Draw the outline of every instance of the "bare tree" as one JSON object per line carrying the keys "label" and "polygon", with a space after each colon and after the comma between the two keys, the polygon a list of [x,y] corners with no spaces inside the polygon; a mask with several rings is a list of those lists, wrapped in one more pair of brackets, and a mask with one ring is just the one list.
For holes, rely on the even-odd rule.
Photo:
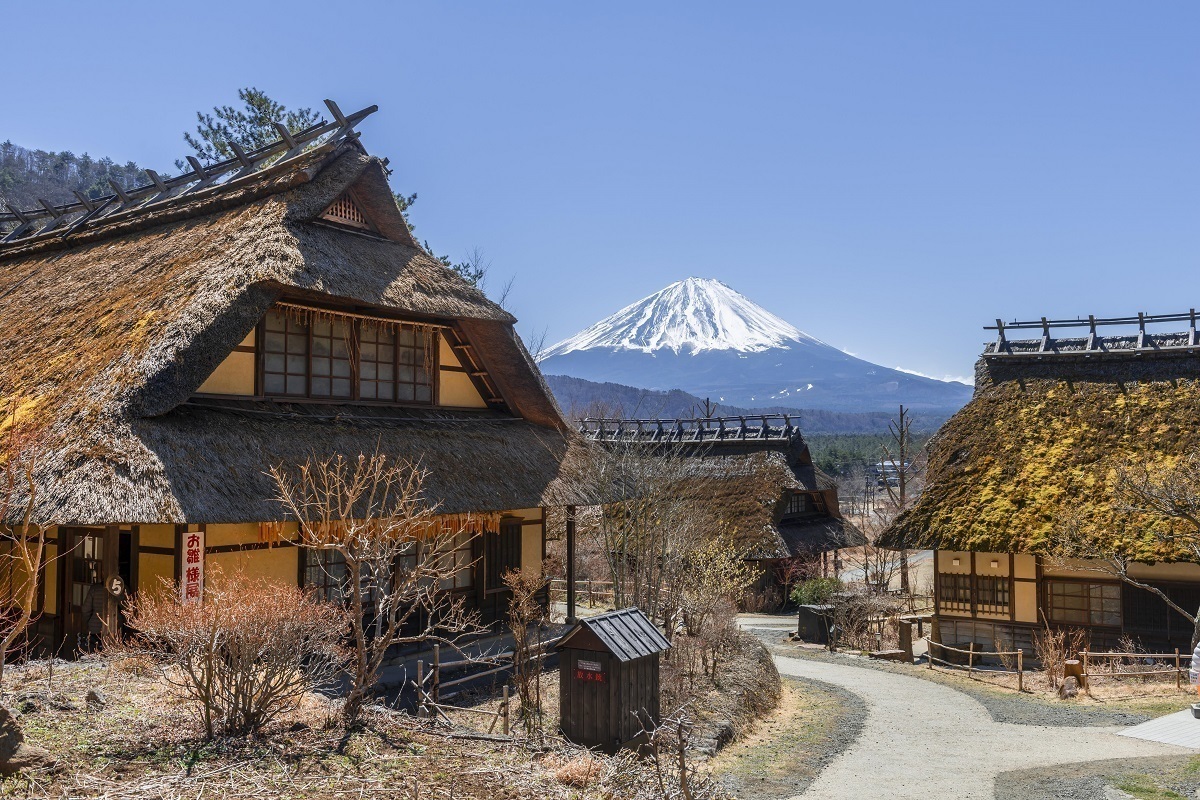
{"label": "bare tree", "polygon": [[14,399],[0,423],[0,483],[0,521],[14,518],[18,521],[8,529],[8,548],[3,557],[10,584],[11,605],[0,618],[0,684],[3,679],[3,670],[11,651],[18,646],[35,617],[35,609],[45,556],[46,532],[50,525],[33,523],[37,497],[36,469],[39,439],[29,426],[23,424],[18,413],[20,406],[19,399]]}
{"label": "bare tree", "polygon": [[423,491],[428,471],[407,461],[392,462],[379,452],[351,460],[340,455],[318,460],[312,459],[294,469],[275,467],[269,472],[277,484],[278,500],[299,525],[300,546],[333,554],[343,567],[337,575],[350,609],[352,638],[351,685],[342,712],[348,723],[354,723],[374,689],[390,649],[403,644],[437,642],[456,648],[465,637],[486,632],[477,612],[467,610],[462,599],[443,589],[474,564],[461,562],[459,555],[469,551],[472,523],[468,517],[439,517],[437,506],[428,502]]}
{"label": "bare tree", "polygon": [[1166,468],[1130,463],[1118,467],[1113,488],[1118,505],[1116,518],[1100,532],[1080,510],[1073,511],[1059,517],[1047,548],[1048,559],[1057,566],[1103,574],[1156,595],[1171,609],[1193,624],[1192,650],[1200,643],[1200,610],[1192,613],[1178,604],[1162,589],[1134,576],[1131,572],[1141,553],[1131,551],[1122,543],[1137,542],[1144,548],[1148,544],[1159,553],[1193,562],[1200,562],[1200,453],[1191,453]]}
{"label": "bare tree", "polygon": [[517,690],[522,721],[529,736],[540,731],[542,726],[541,675],[545,656],[541,638],[542,625],[548,621],[548,608],[540,602],[539,596],[548,584],[544,569],[529,570],[506,570],[501,578],[511,592],[508,614],[508,622],[514,639],[513,654],[513,679]]}
{"label": "bare tree", "polygon": [[608,564],[616,607],[636,605],[656,621],[663,622],[669,638],[679,620],[680,606],[673,594],[679,573],[687,567],[687,557],[709,536],[718,533],[713,520],[697,499],[711,479],[705,474],[701,459],[692,458],[681,448],[630,441],[610,442],[597,462],[595,477],[615,500],[600,510],[595,531]]}
{"label": "bare tree", "polygon": [[[892,439],[892,446],[882,445],[881,474],[886,491],[886,502],[874,509],[881,522],[881,529],[885,529],[897,517],[909,508],[919,491],[913,492],[919,474],[912,444],[911,428],[913,420],[905,406],[900,405],[898,418],[889,421],[889,429]],[[897,551],[897,565],[902,593],[907,596],[912,594],[910,581],[907,549],[902,548]]]}

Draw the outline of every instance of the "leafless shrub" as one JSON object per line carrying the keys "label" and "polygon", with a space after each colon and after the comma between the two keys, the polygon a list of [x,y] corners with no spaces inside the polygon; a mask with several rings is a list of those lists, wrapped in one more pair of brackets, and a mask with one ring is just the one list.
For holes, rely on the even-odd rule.
{"label": "leafless shrub", "polygon": [[[723,800],[729,796],[718,783],[689,760],[687,748],[692,722],[685,710],[681,709],[657,725],[649,724],[643,719],[644,753],[651,769],[632,765],[627,769],[617,769],[610,785],[616,796],[636,797],[651,800]],[[634,756],[623,756],[628,760]]]}
{"label": "leafless shrub", "polygon": [[541,638],[542,625],[549,620],[547,609],[540,603],[539,596],[549,583],[542,570],[505,570],[501,579],[511,592],[508,614],[508,623],[514,639],[513,656],[513,681],[517,690],[520,715],[528,736],[541,732],[543,719],[541,696],[541,677],[545,654]]}
{"label": "leafless shrub", "polygon": [[466,516],[439,517],[437,505],[427,501],[423,490],[428,471],[406,461],[393,462],[379,452],[351,460],[339,455],[321,460],[312,459],[293,470],[276,466],[269,472],[276,482],[279,502],[300,525],[300,546],[335,554],[341,568],[337,577],[349,608],[352,645],[351,684],[342,710],[348,724],[356,723],[364,705],[374,691],[390,649],[398,645],[438,642],[455,648],[463,638],[486,632],[478,613],[467,609],[463,598],[443,589],[462,571],[472,569],[472,563],[463,563],[458,556],[473,537],[471,519]]}
{"label": "leafless shrub", "polygon": [[319,602],[296,587],[210,568],[203,602],[181,603],[177,586],[165,580],[159,587],[144,590],[127,602],[126,617],[137,633],[144,653],[156,656],[167,681],[197,706],[209,739],[218,733],[236,736],[255,733],[282,713],[293,710],[306,693],[329,686],[343,670],[347,655],[338,642],[348,629],[346,614],[337,606]]}
{"label": "leafless shrub", "polygon": [[850,649],[873,650],[883,637],[888,623],[899,612],[900,602],[897,598],[864,590],[841,593],[832,598],[832,625],[838,628],[837,643]]}
{"label": "leafless shrub", "polygon": [[1076,629],[1065,630],[1051,628],[1047,623],[1043,629],[1034,633],[1032,639],[1034,656],[1041,663],[1050,689],[1057,689],[1063,677],[1065,661],[1072,658],[1087,647],[1089,639],[1086,630]]}

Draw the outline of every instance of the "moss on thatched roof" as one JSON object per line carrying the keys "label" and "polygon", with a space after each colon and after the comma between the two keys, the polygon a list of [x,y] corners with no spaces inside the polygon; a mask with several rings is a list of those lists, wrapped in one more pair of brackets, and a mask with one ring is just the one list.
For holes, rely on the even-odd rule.
{"label": "moss on thatched roof", "polygon": [[980,359],[975,397],[943,426],[930,444],[926,487],[917,504],[894,523],[885,536],[892,545],[1000,552],[1037,552],[1045,548],[1066,519],[1130,556],[1147,562],[1173,557],[1157,548],[1143,526],[1131,525],[1113,489],[1119,467],[1127,463],[1166,466],[1184,454],[1200,450],[1200,358],[1196,354],[1144,354],[1140,356],[1056,356],[1042,360]]}
{"label": "moss on thatched roof", "polygon": [[[173,495],[173,486],[186,484],[182,465],[162,439],[168,431],[193,435],[173,414],[251,330],[272,303],[284,296],[336,301],[390,315],[473,327],[468,335],[512,411],[561,438],[565,424],[513,330],[514,318],[416,245],[388,187],[384,165],[352,142],[257,182],[94,229],[66,241],[46,240],[3,249],[0,261],[0,405],[19,401],[21,422],[46,434],[39,478],[45,503],[37,517],[65,523],[99,519],[90,509],[103,509],[107,522],[160,521],[208,521],[203,503]],[[323,225],[316,218],[351,187],[356,201],[385,238],[364,236]],[[542,447],[537,475],[543,475],[565,451]],[[521,490],[504,507],[516,507],[539,493]],[[422,457],[421,450],[396,451],[398,457]],[[212,514],[227,507],[213,494]],[[222,491],[243,492],[236,482]],[[192,468],[207,468],[197,456]]]}

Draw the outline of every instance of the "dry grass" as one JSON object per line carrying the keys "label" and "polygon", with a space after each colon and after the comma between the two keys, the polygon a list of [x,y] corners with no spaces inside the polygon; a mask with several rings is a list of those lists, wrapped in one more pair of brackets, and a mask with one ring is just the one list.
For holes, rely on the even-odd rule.
{"label": "dry grass", "polygon": [[[8,670],[3,702],[28,709],[19,718],[29,742],[48,749],[59,761],[55,767],[0,782],[1,797],[148,799],[172,800],[208,796],[231,798],[324,798],[382,796],[421,800],[439,798],[551,798],[593,800],[645,796],[614,791],[631,769],[629,760],[591,756],[552,738],[533,748],[520,741],[481,738],[462,728],[433,724],[375,707],[368,710],[363,727],[347,734],[339,718],[340,702],[307,695],[299,709],[276,720],[259,738],[204,740],[194,712],[163,683],[155,668],[134,657],[73,663],[37,663]],[[89,689],[99,689],[108,699],[104,708],[89,709],[84,699]]]}

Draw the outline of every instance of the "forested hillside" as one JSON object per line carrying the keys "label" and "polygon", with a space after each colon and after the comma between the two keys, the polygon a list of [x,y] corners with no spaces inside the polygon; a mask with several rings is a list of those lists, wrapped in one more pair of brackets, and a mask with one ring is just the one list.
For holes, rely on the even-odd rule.
{"label": "forested hillside", "polygon": [[133,162],[118,164],[108,157],[96,159],[85,153],[78,156],[69,151],[56,152],[28,149],[5,140],[0,146],[0,203],[7,203],[21,210],[37,207],[39,198],[55,204],[74,200],[73,191],[78,190],[91,197],[113,194],[107,181],[112,180],[126,188],[149,182],[142,167]]}

